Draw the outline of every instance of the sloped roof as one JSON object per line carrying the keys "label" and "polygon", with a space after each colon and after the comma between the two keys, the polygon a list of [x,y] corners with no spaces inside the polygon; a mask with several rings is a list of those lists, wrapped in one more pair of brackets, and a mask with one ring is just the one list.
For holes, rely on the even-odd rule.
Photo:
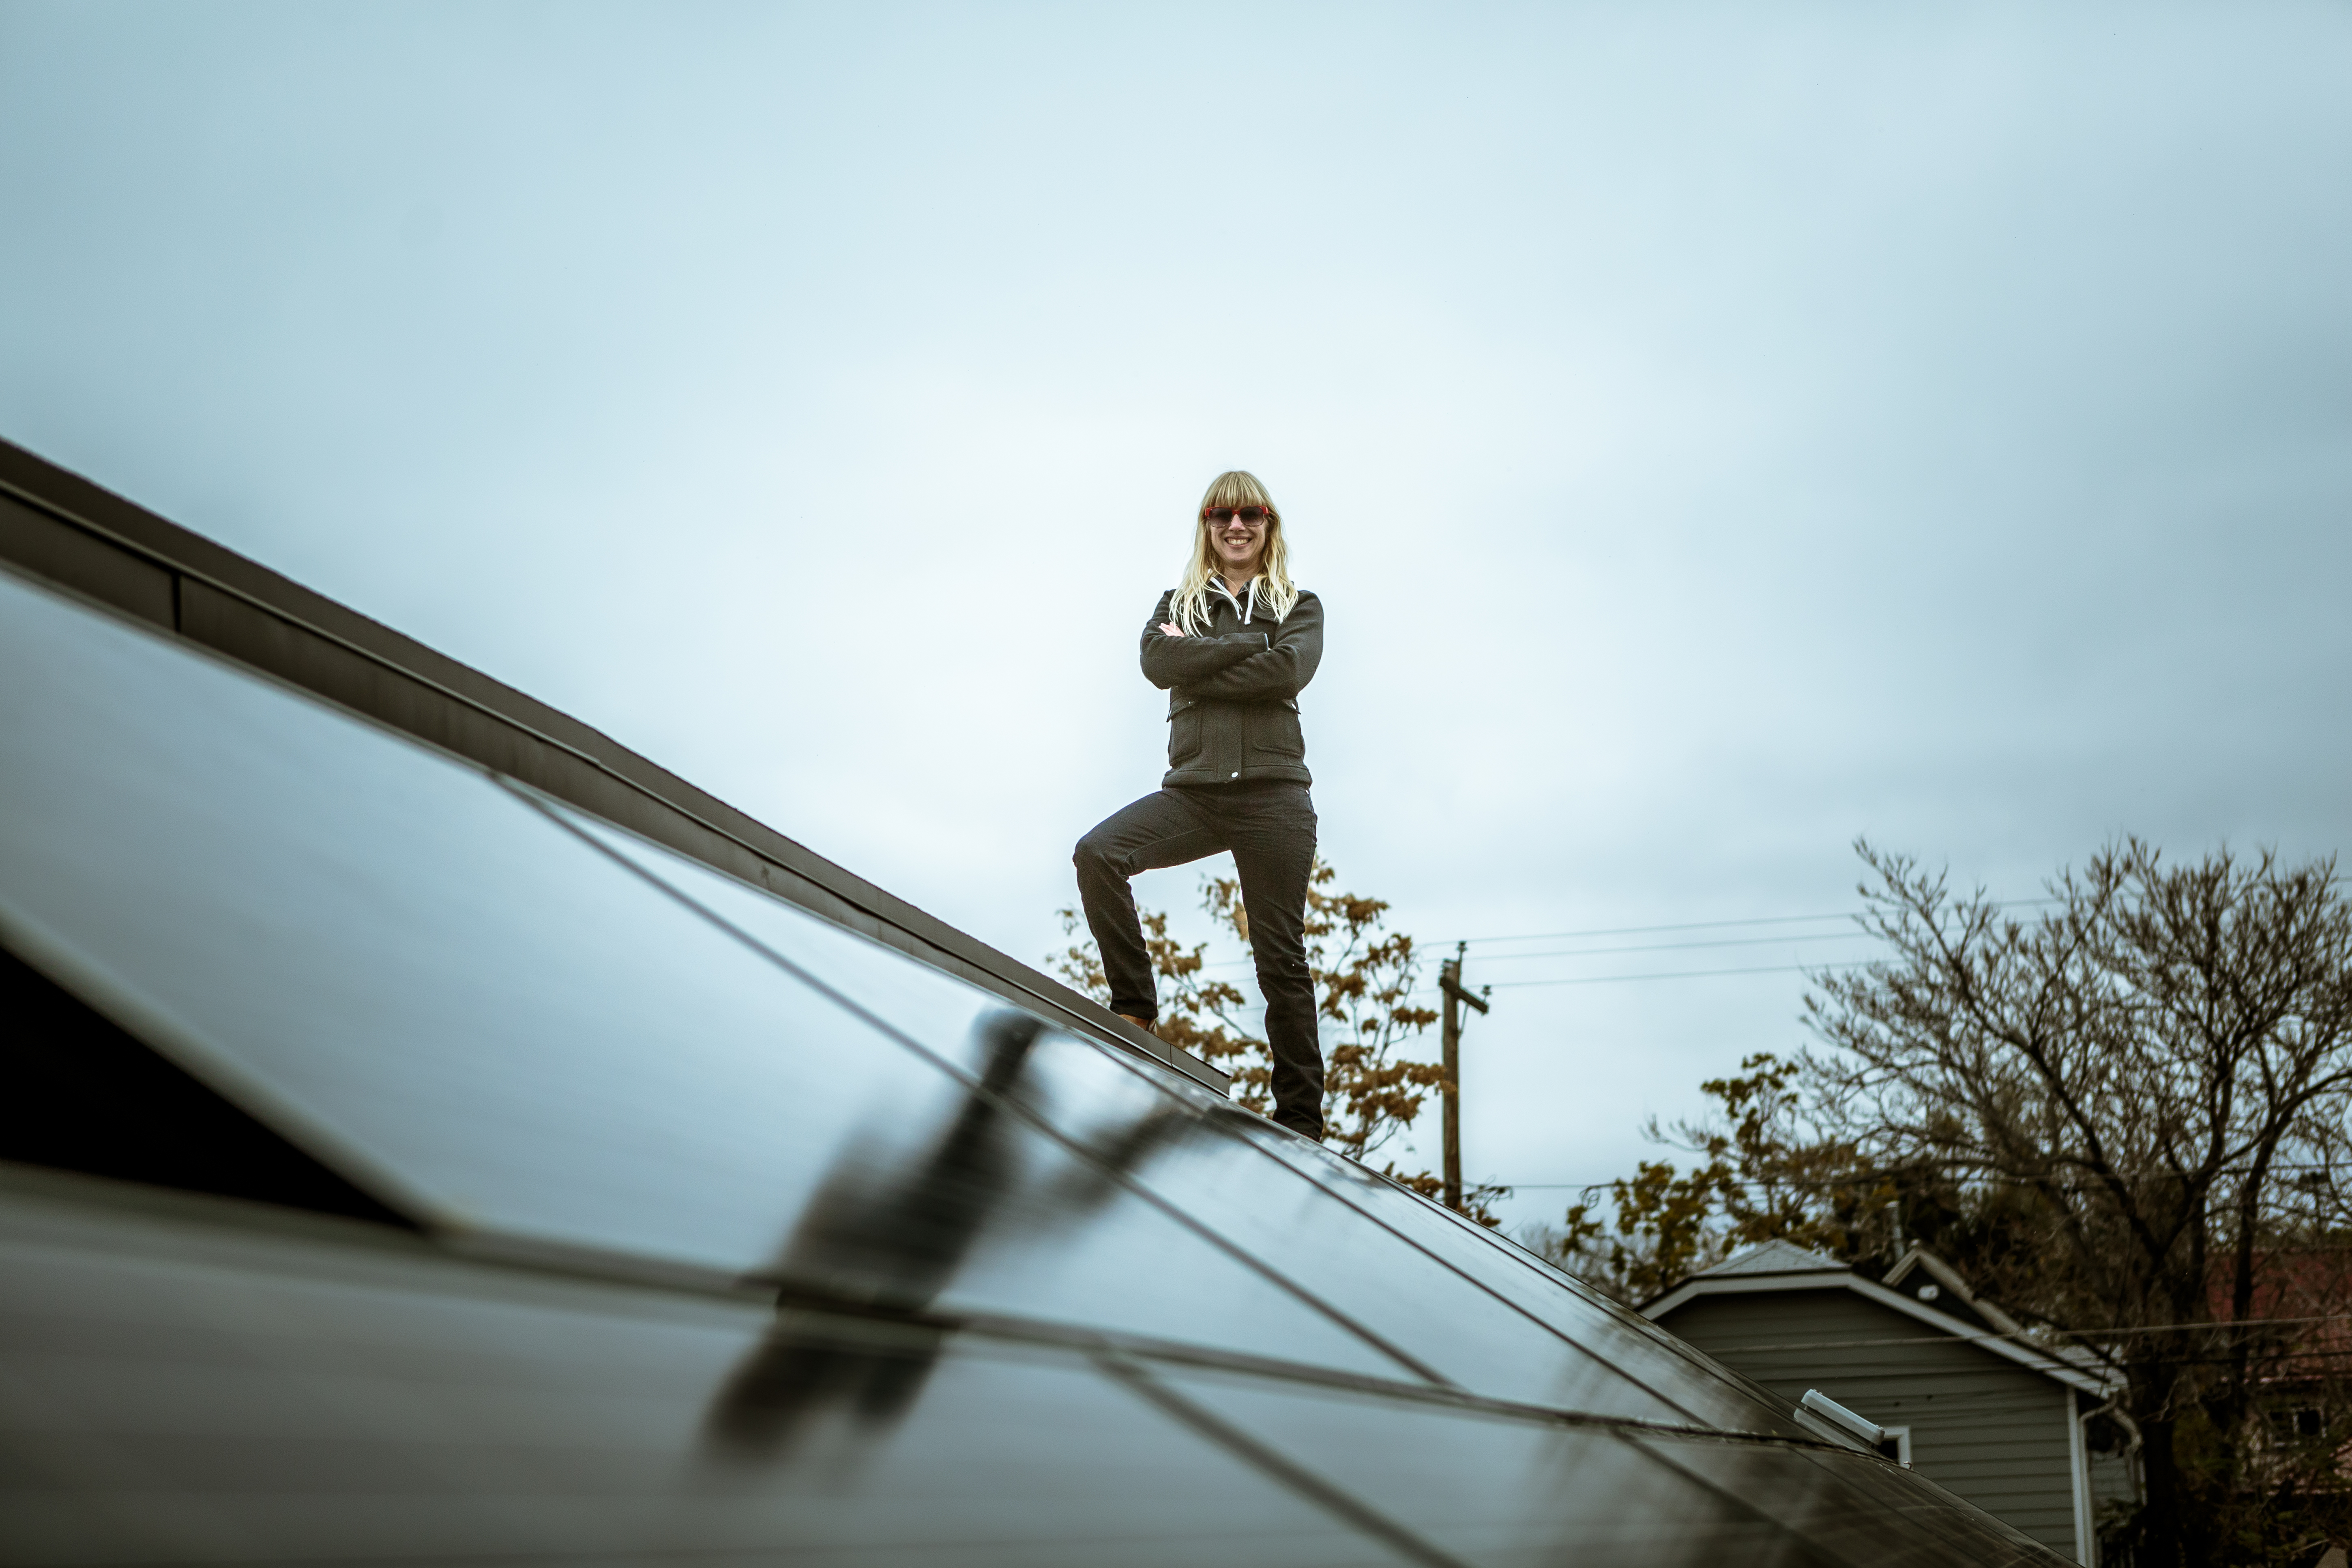
{"label": "sloped roof", "polygon": [[[614,1496],[626,1506],[594,1524],[609,1555],[667,1560],[726,1532],[760,1555],[897,1550],[918,1517],[926,1541],[1013,1560],[1100,1560],[1106,1541],[1228,1561],[1618,1555],[1698,1558],[1866,1555],[1918,1565],[2024,1562],[2014,1531],[1823,1429],[1472,1223],[1237,1107],[1188,1069],[1128,1050],[1070,1009],[1008,1010],[1003,991],[849,921],[639,831],[634,795],[615,818],[341,704],[362,678],[321,662],[317,696],[179,635],[178,608],[256,628],[268,605],[125,552],[106,570],[152,572],[164,619],[141,622],[6,564],[28,538],[77,563],[116,546],[28,510],[0,461],[0,929],[40,1062],[84,1059],[94,1030],[180,1099],[46,1068],[35,1092],[68,1137],[0,1160],[0,1253],[15,1319],[81,1329],[94,1289],[132,1302],[44,1366],[43,1405],[89,1413],[91,1461],[42,1483],[37,1505],[100,1555],[187,1561],[232,1535],[247,1558],[353,1557],[382,1549],[382,1510],[343,1505],[402,1474],[404,1527],[451,1556],[576,1554],[580,1520],[547,1496]],[[187,1103],[234,1117],[383,1207],[383,1221],[320,1203],[308,1166],[257,1193],[224,1188],[207,1149],[127,1165],[105,1140]],[[186,1380],[233,1363],[244,1398],[191,1402]],[[497,1388],[499,1430],[483,1436],[476,1387]],[[0,1427],[39,1417],[0,1388]],[[159,1527],[142,1499],[186,1499]]]}
{"label": "sloped roof", "polygon": [[1772,1239],[1738,1253],[1700,1273],[1699,1277],[1714,1277],[1795,1273],[1814,1273],[1828,1269],[1847,1270],[1848,1266],[1829,1256],[1801,1247],[1784,1240]]}
{"label": "sloped roof", "polygon": [[[1913,1247],[1882,1282],[1866,1278],[1833,1258],[1777,1239],[1750,1247],[1690,1277],[1638,1307],[1642,1315],[1656,1322],[1698,1297],[1806,1289],[1845,1289],[1934,1329],[2088,1393],[2105,1394],[2114,1388],[2116,1375],[2085,1350],[2042,1345],[2025,1338],[2020,1324],[1988,1303],[1979,1302],[1951,1266],[1923,1247]],[[1915,1270],[1922,1270],[1952,1290],[1966,1318],[1889,1288]]]}
{"label": "sloped roof", "polygon": [[[192,648],[206,648],[482,765],[838,923],[846,925],[1078,1033],[1171,1067],[1223,1095],[1231,1086],[1223,1071],[1121,1019],[1107,1007],[832,862],[583,722],[0,438],[0,562],[111,606]],[[214,607],[183,615],[184,598]]]}

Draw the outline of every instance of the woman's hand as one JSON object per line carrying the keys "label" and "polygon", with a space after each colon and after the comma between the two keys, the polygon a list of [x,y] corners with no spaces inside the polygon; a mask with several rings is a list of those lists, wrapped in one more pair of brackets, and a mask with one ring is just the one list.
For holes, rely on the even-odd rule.
{"label": "woman's hand", "polygon": [[1182,637],[1187,634],[1173,621],[1160,623],[1159,629],[1162,634],[1173,637]]}

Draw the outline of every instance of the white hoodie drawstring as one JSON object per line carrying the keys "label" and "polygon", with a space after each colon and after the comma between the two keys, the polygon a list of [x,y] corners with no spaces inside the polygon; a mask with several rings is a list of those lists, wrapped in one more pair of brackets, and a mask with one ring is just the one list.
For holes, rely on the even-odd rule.
{"label": "white hoodie drawstring", "polygon": [[1253,619],[1256,591],[1255,586],[1257,579],[1254,579],[1246,585],[1246,600],[1235,600],[1230,590],[1221,579],[1214,584],[1217,591],[1223,594],[1229,601],[1244,610],[1244,625],[1248,626]]}

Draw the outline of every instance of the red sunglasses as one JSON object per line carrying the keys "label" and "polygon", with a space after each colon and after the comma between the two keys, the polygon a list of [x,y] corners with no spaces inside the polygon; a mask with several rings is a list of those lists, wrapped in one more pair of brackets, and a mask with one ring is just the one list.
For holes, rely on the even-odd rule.
{"label": "red sunglasses", "polygon": [[1237,517],[1244,523],[1252,526],[1262,524],[1268,515],[1268,508],[1259,505],[1246,505],[1238,507],[1203,507],[1202,516],[1214,526],[1225,526]]}

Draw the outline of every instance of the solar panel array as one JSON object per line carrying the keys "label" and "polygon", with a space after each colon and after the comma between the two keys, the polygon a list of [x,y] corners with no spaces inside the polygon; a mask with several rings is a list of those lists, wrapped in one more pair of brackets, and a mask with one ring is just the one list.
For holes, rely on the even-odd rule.
{"label": "solar panel array", "polygon": [[[1842,1447],[1788,1407],[1507,1243],[1148,1061],[1056,1029],[955,978],[480,768],[42,588],[0,574],[0,941],[15,955],[17,1074],[58,1103],[9,1118],[0,1209],[0,1561],[25,1562],[1643,1563],[1982,1563],[2056,1560],[2020,1535],[1879,1458]],[[217,1176],[231,1132],[173,1137],[213,1117],[273,1152]]]}

